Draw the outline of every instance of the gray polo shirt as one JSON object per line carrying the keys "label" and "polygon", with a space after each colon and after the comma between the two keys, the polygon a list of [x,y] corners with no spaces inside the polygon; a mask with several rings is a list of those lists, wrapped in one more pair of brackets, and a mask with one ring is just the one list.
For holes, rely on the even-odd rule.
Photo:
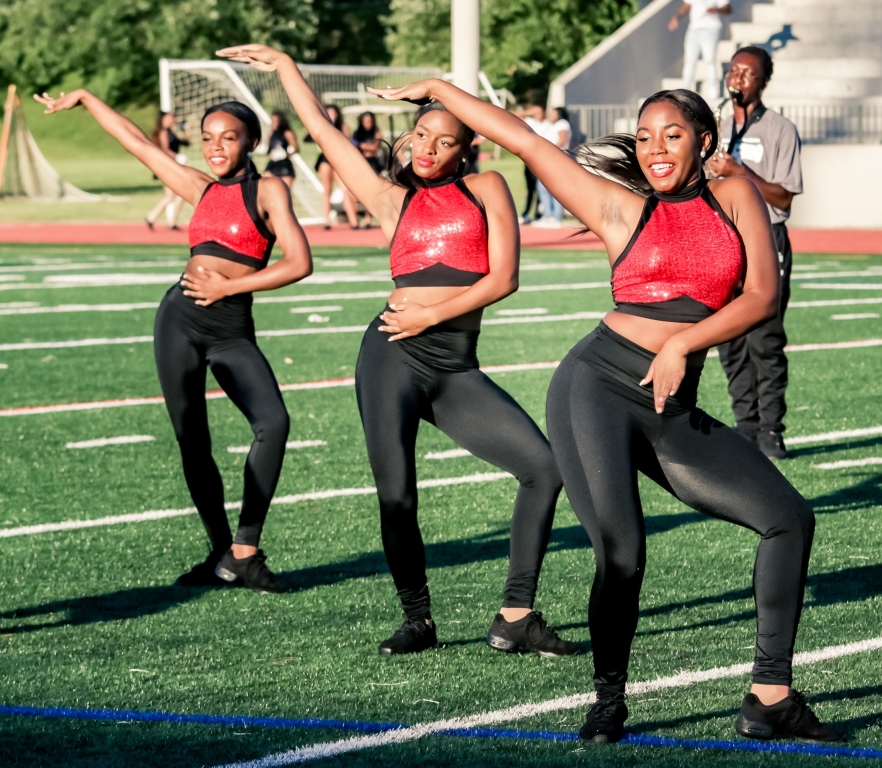
{"label": "gray polo shirt", "polygon": [[[794,194],[802,194],[803,188],[800,154],[801,143],[796,126],[791,121],[767,107],[761,118],[752,123],[733,149],[731,154],[740,163],[750,169],[765,181],[778,184]],[[733,134],[733,116],[724,119],[721,126],[721,146],[726,149]],[[790,211],[778,209],[767,203],[772,223],[780,223],[789,219]]]}

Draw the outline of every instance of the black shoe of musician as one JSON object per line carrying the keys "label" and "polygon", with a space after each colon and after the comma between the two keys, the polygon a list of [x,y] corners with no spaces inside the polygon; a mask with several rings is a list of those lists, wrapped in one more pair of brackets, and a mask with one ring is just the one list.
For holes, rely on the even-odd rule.
{"label": "black shoe of musician", "polygon": [[392,636],[383,641],[379,646],[379,656],[385,656],[398,655],[421,652],[428,649],[438,647],[436,628],[434,621],[428,618],[406,619],[399,629],[394,632]]}
{"label": "black shoe of musician", "polygon": [[762,430],[757,435],[757,444],[761,451],[769,458],[775,460],[780,460],[787,459],[789,455],[786,449],[781,433],[770,430]]}
{"label": "black shoe of musician", "polygon": [[210,552],[206,560],[196,565],[189,572],[182,574],[174,583],[178,586],[197,588],[202,587],[220,587],[227,586],[227,582],[220,578],[214,573],[223,552]]}
{"label": "black shoe of musician", "polygon": [[506,621],[500,613],[496,615],[488,630],[487,643],[491,648],[506,652],[534,652],[543,657],[547,658],[580,654],[583,650],[575,644],[561,639],[547,624],[540,612],[533,611],[523,618],[512,622]]}
{"label": "black shoe of musician", "polygon": [[628,710],[625,704],[625,694],[620,694],[612,698],[597,700],[591,707],[586,716],[586,721],[579,732],[580,739],[597,743],[614,743],[620,741],[624,732],[623,726],[628,716]]}
{"label": "black shoe of musician", "polygon": [[819,744],[842,741],[845,737],[842,733],[821,723],[809,707],[803,694],[791,689],[789,696],[779,702],[768,706],[761,703],[754,694],[748,693],[745,697],[735,723],[736,732],[743,737],[755,739],[766,740],[777,737],[792,739],[802,742]]}
{"label": "black shoe of musician", "polygon": [[215,571],[216,575],[225,581],[231,583],[238,580],[245,586],[258,593],[279,593],[285,591],[276,581],[274,575],[266,565],[266,557],[262,550],[251,556],[239,559],[234,557],[232,549],[224,553],[217,565]]}

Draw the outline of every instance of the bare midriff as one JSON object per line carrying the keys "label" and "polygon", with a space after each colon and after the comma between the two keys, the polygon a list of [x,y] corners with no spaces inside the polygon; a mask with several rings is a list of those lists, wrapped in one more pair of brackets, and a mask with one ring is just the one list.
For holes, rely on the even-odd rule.
{"label": "bare midriff", "polygon": [[[413,303],[428,307],[448,300],[468,290],[468,286],[434,286],[426,287],[395,288],[390,296],[388,302],[394,304]],[[479,308],[454,318],[444,321],[445,325],[460,330],[480,330],[483,308]]]}
{"label": "bare midriff", "polygon": [[[636,344],[654,353],[658,353],[669,339],[679,332],[691,327],[694,323],[673,322],[659,321],[623,313],[613,310],[606,314],[603,321],[610,329]],[[694,353],[689,356],[689,362],[692,366],[701,364],[706,356],[706,351],[699,353]]]}
{"label": "bare midriff", "polygon": [[256,268],[218,257],[200,254],[200,255],[191,256],[185,268],[185,272],[192,273],[196,273],[198,267],[202,267],[216,272],[229,279],[237,279],[252,274],[257,271]]}

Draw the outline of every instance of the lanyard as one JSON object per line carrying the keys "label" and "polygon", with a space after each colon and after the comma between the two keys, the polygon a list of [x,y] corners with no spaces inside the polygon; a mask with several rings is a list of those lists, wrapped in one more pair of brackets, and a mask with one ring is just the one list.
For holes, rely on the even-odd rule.
{"label": "lanyard", "polygon": [[731,155],[734,149],[751,126],[762,118],[766,110],[765,105],[759,104],[742,126],[740,130],[736,131],[736,124],[733,116],[732,133],[728,146],[727,153]]}

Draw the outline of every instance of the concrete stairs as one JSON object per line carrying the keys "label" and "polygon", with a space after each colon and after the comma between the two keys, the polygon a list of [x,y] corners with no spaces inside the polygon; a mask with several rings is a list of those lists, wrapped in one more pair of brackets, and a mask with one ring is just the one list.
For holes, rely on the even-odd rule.
{"label": "concrete stairs", "polygon": [[765,93],[765,101],[776,104],[824,102],[850,103],[882,101],[882,0],[776,0],[770,3],[753,5],[751,22],[732,22],[727,40],[720,41],[717,60],[727,63],[738,47],[752,43],[771,47],[775,63],[775,74]]}

